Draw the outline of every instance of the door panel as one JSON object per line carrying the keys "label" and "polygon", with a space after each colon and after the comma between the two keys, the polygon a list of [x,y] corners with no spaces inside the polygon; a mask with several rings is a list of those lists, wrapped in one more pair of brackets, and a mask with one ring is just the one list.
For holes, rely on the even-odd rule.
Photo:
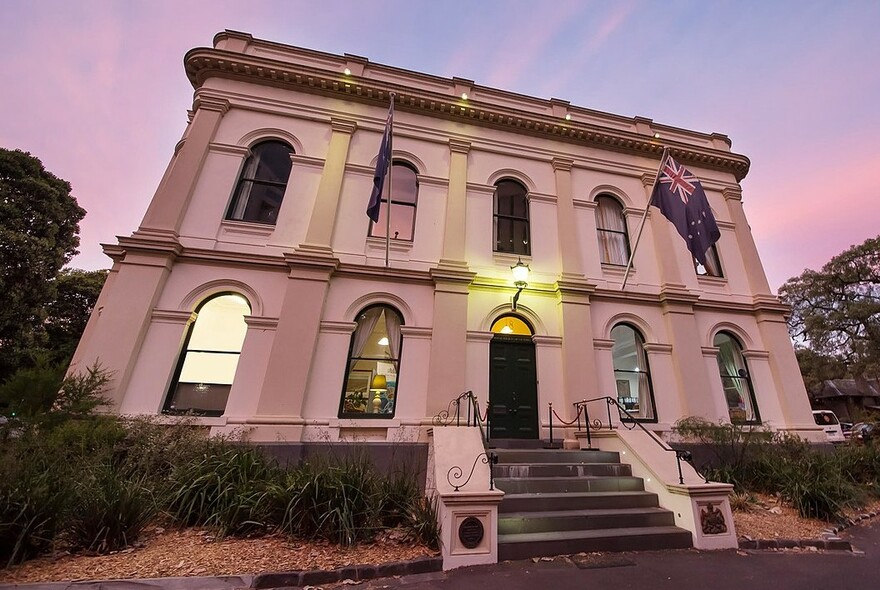
{"label": "door panel", "polygon": [[495,335],[490,344],[490,374],[489,378],[491,410],[491,437],[496,438],[515,438],[538,439],[537,386],[534,345],[530,338]]}

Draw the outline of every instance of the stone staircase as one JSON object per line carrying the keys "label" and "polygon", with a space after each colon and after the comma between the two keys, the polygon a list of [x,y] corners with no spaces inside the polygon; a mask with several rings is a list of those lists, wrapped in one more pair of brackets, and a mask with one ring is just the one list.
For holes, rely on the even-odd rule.
{"label": "stone staircase", "polygon": [[674,525],[674,515],[669,511],[659,507],[657,495],[645,491],[643,480],[632,476],[630,466],[620,462],[618,453],[593,450],[579,450],[495,448],[499,461],[495,468],[495,486],[506,493],[499,507],[498,522],[498,545],[499,561],[596,551],[614,551],[688,548],[692,546],[691,533]]}

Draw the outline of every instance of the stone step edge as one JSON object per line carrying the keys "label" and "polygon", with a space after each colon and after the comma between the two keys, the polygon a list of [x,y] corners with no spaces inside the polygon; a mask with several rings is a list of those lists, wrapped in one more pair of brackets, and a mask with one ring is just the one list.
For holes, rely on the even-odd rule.
{"label": "stone step edge", "polygon": [[343,582],[348,579],[354,582],[385,577],[428,573],[442,571],[443,560],[442,556],[430,556],[407,561],[394,562],[375,565],[359,565],[349,566],[332,570],[313,570],[269,573],[259,574],[254,577],[250,587],[257,590],[286,587],[302,587]]}
{"label": "stone step edge", "polygon": [[758,539],[740,538],[738,541],[738,548],[744,550],[764,550],[781,549],[804,548],[814,547],[819,550],[825,550],[844,551],[855,552],[850,542],[839,538],[819,539]]}

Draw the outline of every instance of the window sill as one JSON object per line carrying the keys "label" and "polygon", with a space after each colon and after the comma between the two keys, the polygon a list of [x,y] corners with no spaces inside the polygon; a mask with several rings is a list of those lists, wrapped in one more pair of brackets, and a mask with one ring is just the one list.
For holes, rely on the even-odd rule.
{"label": "window sill", "polygon": [[[391,252],[409,254],[413,246],[413,242],[408,240],[391,239],[390,241],[389,248]],[[371,253],[376,252],[384,252],[386,245],[386,239],[383,237],[378,237],[368,236],[366,243],[368,249]]]}
{"label": "window sill", "polygon": [[514,266],[520,260],[525,264],[529,264],[533,261],[531,255],[522,255],[504,252],[493,252],[493,260],[496,265],[504,265],[510,267]]}
{"label": "window sill", "polygon": [[240,241],[245,240],[263,242],[269,238],[275,230],[275,225],[256,222],[237,221],[229,220],[223,220],[220,224],[218,235],[218,240]]}
{"label": "window sill", "polygon": [[713,286],[722,287],[727,285],[729,283],[725,277],[716,277],[708,275],[697,275],[698,283],[708,286]]}
{"label": "window sill", "polygon": [[224,416],[196,416],[191,414],[181,413],[163,413],[156,416],[155,421],[160,424],[171,425],[182,424],[211,427],[227,426],[227,418]]}
{"label": "window sill", "polygon": [[[623,265],[601,262],[601,268],[604,273],[613,276],[618,276],[622,278],[626,271],[626,266],[624,263]],[[630,268],[630,276],[634,276],[636,273],[636,269],[634,266]]]}

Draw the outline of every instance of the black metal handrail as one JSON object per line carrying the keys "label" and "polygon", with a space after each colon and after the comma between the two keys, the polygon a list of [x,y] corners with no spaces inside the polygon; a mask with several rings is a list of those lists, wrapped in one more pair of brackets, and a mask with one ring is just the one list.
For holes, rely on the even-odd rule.
{"label": "black metal handrail", "polygon": [[488,443],[490,436],[490,404],[487,400],[485,412],[481,412],[478,397],[469,389],[450,401],[446,409],[433,416],[432,423],[436,426],[449,426],[453,424],[459,426],[476,427],[480,429],[481,437],[484,443]]}
{"label": "black metal handrail", "polygon": [[498,456],[493,452],[482,452],[475,458],[469,474],[463,483],[453,483],[463,479],[463,471],[461,467],[456,465],[450,468],[447,474],[447,482],[453,487],[455,492],[458,492],[460,488],[465,486],[470,480],[475,470],[477,463],[481,461],[483,464],[487,464],[489,468],[489,476],[490,490],[494,490],[494,472],[493,468],[498,462]]}
{"label": "black metal handrail", "polygon": [[[628,420],[621,419],[620,424],[628,430],[632,430],[638,427],[648,435],[665,451],[675,453],[676,458],[680,484],[684,484],[681,462],[683,460],[689,464],[699,473],[693,463],[693,457],[690,451],[674,449],[653,432],[644,427],[645,426],[612,396],[605,396],[586,400],[582,400],[573,404],[578,410],[578,427],[580,427],[579,417],[582,409],[585,418],[588,448],[592,449],[591,434],[591,427],[601,430],[602,422],[599,418],[590,423],[587,405],[592,402],[605,400],[606,404],[608,423],[608,430],[613,430],[611,419],[611,405],[616,406],[621,413],[626,415]],[[709,479],[703,474],[704,481],[709,484]]]}
{"label": "black metal handrail", "polygon": [[568,421],[563,420],[553,408],[553,403],[548,401],[549,440],[549,448],[555,448],[554,437],[553,433],[554,417],[564,426],[570,426],[576,424],[577,422],[579,430],[581,408],[577,407],[577,413],[575,419]]}

